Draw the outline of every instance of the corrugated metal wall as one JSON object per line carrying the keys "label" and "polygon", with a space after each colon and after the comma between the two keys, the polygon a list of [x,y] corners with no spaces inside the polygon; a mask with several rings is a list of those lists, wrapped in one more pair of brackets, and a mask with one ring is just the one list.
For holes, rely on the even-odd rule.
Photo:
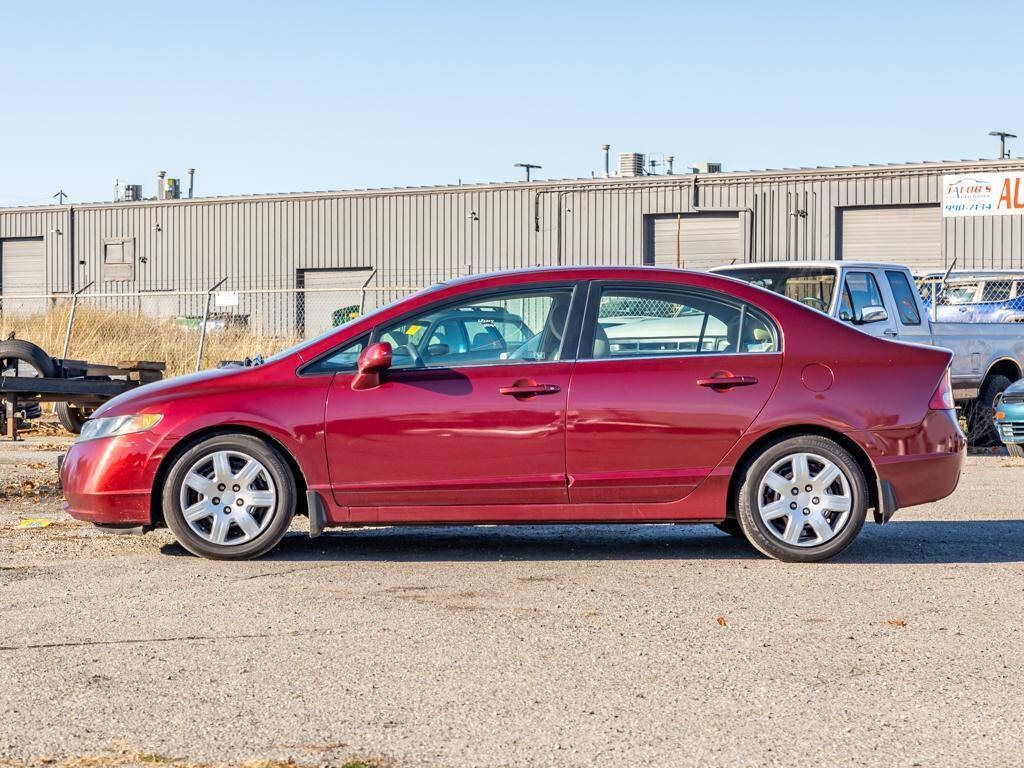
{"label": "corrugated metal wall", "polygon": [[[375,267],[377,286],[421,286],[455,276],[507,268],[564,263],[643,264],[647,249],[645,215],[716,210],[737,211],[744,232],[743,255],[750,260],[829,259],[837,256],[836,223],[840,208],[900,204],[940,204],[943,173],[1024,169],[1022,161],[992,162],[875,167],[582,181],[172,201],[74,206],[73,227],[67,207],[0,210],[0,238],[42,236],[46,241],[48,291],[63,292],[95,280],[97,290],[198,290],[228,276],[230,288],[294,287],[298,269],[334,267]],[[1024,215],[944,219],[941,262],[947,264],[956,256],[958,268],[1024,268]],[[135,275],[132,281],[104,280],[103,241],[122,237],[135,238]],[[70,241],[73,236],[76,275],[72,281]]]}

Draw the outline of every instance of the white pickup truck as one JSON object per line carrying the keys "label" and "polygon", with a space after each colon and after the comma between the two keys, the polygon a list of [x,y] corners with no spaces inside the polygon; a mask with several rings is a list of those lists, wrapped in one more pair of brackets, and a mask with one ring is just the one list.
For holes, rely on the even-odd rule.
{"label": "white pickup truck", "polygon": [[969,426],[968,433],[976,443],[986,443],[996,439],[992,421],[994,398],[1024,373],[1024,323],[966,323],[934,322],[929,319],[910,271],[905,266],[883,263],[840,261],[813,262],[766,262],[714,268],[712,272],[740,279],[787,296],[853,325],[872,335],[949,348],[954,354],[951,370],[955,398]]}

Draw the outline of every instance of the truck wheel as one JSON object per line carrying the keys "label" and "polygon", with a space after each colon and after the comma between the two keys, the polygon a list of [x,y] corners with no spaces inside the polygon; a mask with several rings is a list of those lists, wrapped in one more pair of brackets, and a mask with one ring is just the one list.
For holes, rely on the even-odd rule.
{"label": "truck wheel", "polygon": [[998,445],[1000,441],[994,425],[995,407],[994,403],[996,396],[1002,393],[1012,382],[1008,377],[998,374],[989,376],[984,382],[968,416],[968,436],[969,444],[980,447]]}
{"label": "truck wheel", "polygon": [[94,409],[62,402],[55,403],[55,412],[60,423],[67,431],[76,434],[80,434],[83,424],[91,415]]}
{"label": "truck wheel", "polygon": [[1007,450],[1010,456],[1024,458],[1024,444],[1012,444],[1006,444]]}

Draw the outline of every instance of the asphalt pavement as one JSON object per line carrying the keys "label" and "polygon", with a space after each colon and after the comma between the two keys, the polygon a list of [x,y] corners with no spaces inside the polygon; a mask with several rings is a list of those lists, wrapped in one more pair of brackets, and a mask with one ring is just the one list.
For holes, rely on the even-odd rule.
{"label": "asphalt pavement", "polygon": [[[137,538],[109,535],[64,517],[51,462],[67,440],[45,435],[0,451],[0,766],[252,765],[509,766],[875,766],[1020,765],[1024,730],[1024,461],[997,455],[970,456],[959,491],[941,503],[903,511],[884,528],[869,522],[850,550],[831,562],[807,565],[775,563],[710,526],[534,526],[332,530],[312,541],[297,524],[278,550],[258,562],[209,562],[187,555],[165,530]],[[19,527],[25,518],[51,521],[47,527]]]}

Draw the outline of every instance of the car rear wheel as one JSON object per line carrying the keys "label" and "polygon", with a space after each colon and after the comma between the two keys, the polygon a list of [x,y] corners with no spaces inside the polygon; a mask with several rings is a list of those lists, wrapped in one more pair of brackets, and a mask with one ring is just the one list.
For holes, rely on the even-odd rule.
{"label": "car rear wheel", "polygon": [[780,560],[795,562],[808,562],[826,559],[844,550],[858,534],[865,520],[869,495],[863,471],[850,453],[832,440],[816,435],[807,435],[785,439],[766,447],[747,467],[736,501],[739,523],[749,541],[764,554]]}
{"label": "car rear wheel", "polygon": [[296,489],[294,477],[277,450],[259,438],[244,434],[223,434],[201,441],[184,452],[175,462],[168,474],[162,493],[162,503],[165,521],[183,547],[194,554],[212,559],[242,559],[258,557],[278,544],[287,530],[295,511]]}

